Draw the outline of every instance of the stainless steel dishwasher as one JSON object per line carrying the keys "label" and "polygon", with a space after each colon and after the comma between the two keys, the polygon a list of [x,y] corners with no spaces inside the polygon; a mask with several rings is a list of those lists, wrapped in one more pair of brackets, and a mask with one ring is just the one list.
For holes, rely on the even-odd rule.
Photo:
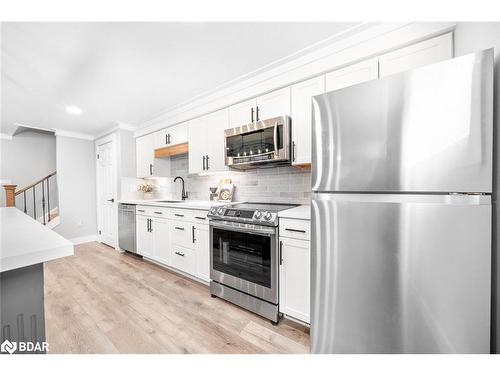
{"label": "stainless steel dishwasher", "polygon": [[133,253],[137,253],[136,246],[136,206],[133,204],[125,204],[119,203],[119,247],[123,250]]}

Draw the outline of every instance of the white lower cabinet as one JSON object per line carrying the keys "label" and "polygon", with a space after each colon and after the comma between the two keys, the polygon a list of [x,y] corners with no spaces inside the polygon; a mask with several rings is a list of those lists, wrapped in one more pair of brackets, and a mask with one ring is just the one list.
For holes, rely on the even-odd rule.
{"label": "white lower cabinet", "polygon": [[137,248],[137,253],[144,256],[149,257],[153,257],[153,238],[152,233],[150,230],[150,222],[151,218],[147,216],[137,215],[136,218],[136,226]]}
{"label": "white lower cabinet", "polygon": [[169,266],[170,262],[170,241],[169,220],[166,219],[152,218],[153,247],[153,255],[154,259]]}
{"label": "white lower cabinet", "polygon": [[171,266],[181,271],[194,276],[196,271],[196,258],[195,253],[193,249],[189,249],[178,245],[172,244],[170,252],[171,262]]}
{"label": "white lower cabinet", "polygon": [[205,281],[210,281],[210,250],[209,233],[209,229],[208,225],[202,225],[198,224],[193,226],[194,230],[194,248],[196,255],[196,276],[201,279]]}
{"label": "white lower cabinet", "polygon": [[280,311],[286,315],[302,321],[306,323],[310,323],[310,241],[306,240],[301,240],[283,237],[280,237],[280,248],[281,252],[280,267]]}

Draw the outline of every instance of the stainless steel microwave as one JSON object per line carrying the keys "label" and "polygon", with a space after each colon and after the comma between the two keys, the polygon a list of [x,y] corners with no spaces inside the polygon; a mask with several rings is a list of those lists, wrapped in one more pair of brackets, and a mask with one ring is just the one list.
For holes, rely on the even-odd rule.
{"label": "stainless steel microwave", "polygon": [[231,168],[246,169],[268,166],[272,166],[272,164],[290,164],[291,158],[291,123],[288,115],[279,117],[258,121],[245,125],[225,130],[225,164]]}

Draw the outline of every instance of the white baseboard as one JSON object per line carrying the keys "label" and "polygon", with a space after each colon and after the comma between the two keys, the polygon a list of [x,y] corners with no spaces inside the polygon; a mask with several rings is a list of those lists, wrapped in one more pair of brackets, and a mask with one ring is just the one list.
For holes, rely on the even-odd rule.
{"label": "white baseboard", "polygon": [[84,243],[97,241],[97,235],[88,235],[90,236],[85,236],[73,238],[69,239],[69,241],[73,242],[74,245],[76,245]]}

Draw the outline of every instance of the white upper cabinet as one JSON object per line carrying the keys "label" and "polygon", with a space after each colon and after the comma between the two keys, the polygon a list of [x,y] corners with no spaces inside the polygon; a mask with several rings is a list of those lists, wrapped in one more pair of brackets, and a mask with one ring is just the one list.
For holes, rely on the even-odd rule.
{"label": "white upper cabinet", "polygon": [[411,69],[449,59],[453,57],[453,42],[452,33],[448,33],[419,43],[414,44],[380,56],[380,77],[381,77]]}
{"label": "white upper cabinet", "polygon": [[290,115],[291,100],[290,99],[290,87],[285,87],[285,88],[273,91],[267,94],[257,97],[256,102],[256,120],[263,120],[280,116],[285,115]]}
{"label": "white upper cabinet", "polygon": [[173,126],[163,129],[155,133],[155,147],[156,149],[188,142],[188,122]]}
{"label": "white upper cabinet", "polygon": [[378,58],[368,60],[333,71],[326,74],[326,92],[331,91],[350,86],[367,81],[378,78]]}
{"label": "white upper cabinet", "polygon": [[291,87],[291,107],[292,129],[292,164],[295,165],[307,164],[311,163],[311,133],[312,109],[311,98],[316,95],[319,95],[325,92],[325,76],[323,75],[298,83]]}
{"label": "white upper cabinet", "polygon": [[188,158],[189,166],[189,173],[214,172],[227,170],[224,158],[225,154],[224,143],[224,130],[229,127],[229,109],[227,108],[212,113],[193,120],[189,124],[189,154]]}
{"label": "white upper cabinet", "polygon": [[136,139],[136,153],[137,173],[137,177],[141,178],[144,177],[149,177],[153,175],[154,157],[154,134],[150,134],[143,136]]}
{"label": "white upper cabinet", "polygon": [[251,123],[255,120],[255,115],[256,99],[254,98],[249,100],[233,105],[229,107],[229,128],[237,127]]}

